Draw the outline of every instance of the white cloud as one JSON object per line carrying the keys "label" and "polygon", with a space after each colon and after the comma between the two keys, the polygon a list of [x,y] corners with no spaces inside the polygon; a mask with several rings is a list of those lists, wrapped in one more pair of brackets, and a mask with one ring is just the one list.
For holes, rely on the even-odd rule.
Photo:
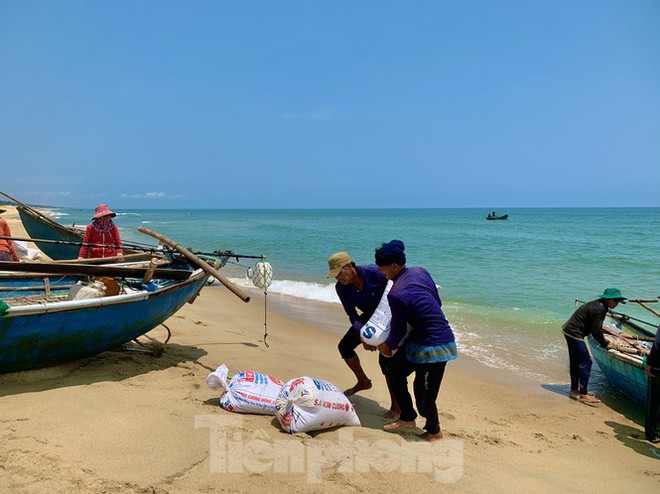
{"label": "white cloud", "polygon": [[54,191],[49,191],[51,192],[28,192],[23,195],[36,196],[51,196],[66,197],[70,196],[71,193],[68,191],[62,191],[58,192]]}
{"label": "white cloud", "polygon": [[120,194],[120,198],[131,199],[148,199],[152,200],[175,199],[180,199],[186,196],[182,194],[168,194],[164,192],[147,192],[145,193],[135,193],[131,194],[125,193]]}

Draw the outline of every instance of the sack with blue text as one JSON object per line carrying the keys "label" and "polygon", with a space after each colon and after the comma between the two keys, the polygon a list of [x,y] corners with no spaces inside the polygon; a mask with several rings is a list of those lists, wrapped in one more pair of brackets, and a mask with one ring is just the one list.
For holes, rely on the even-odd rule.
{"label": "sack with blue text", "polygon": [[278,395],[284,383],[275,377],[249,370],[239,372],[233,376],[231,380],[227,383],[228,371],[227,366],[223,364],[208,376],[206,380],[207,387],[211,389],[223,389],[224,391],[220,399],[220,406],[229,411],[244,413],[275,415],[275,407]]}

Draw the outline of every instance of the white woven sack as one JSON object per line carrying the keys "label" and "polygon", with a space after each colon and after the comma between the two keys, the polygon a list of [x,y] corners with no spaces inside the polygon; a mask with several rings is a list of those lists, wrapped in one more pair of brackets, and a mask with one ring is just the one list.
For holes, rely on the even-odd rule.
{"label": "white woven sack", "polygon": [[316,431],[344,425],[359,426],[360,421],[352,404],[339,388],[329,382],[309,377],[300,377],[289,381],[281,388],[277,398],[276,413],[278,419],[283,430],[291,433]]}
{"label": "white woven sack", "polygon": [[241,371],[234,375],[229,383],[227,383],[228,371],[227,366],[223,364],[208,376],[206,380],[207,387],[211,389],[223,389],[224,391],[220,399],[220,406],[229,411],[258,414],[275,415],[275,408],[278,394],[284,383],[280,380],[271,376],[250,370]]}
{"label": "white woven sack", "polygon": [[377,307],[371,317],[360,330],[360,336],[363,342],[372,346],[377,346],[387,340],[391,326],[391,312],[387,298],[388,293],[393,285],[392,281],[388,280],[386,287]]}

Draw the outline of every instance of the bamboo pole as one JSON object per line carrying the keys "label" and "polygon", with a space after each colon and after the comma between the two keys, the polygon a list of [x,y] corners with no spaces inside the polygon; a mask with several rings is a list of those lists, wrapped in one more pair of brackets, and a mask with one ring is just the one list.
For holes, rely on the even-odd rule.
{"label": "bamboo pole", "polygon": [[[41,262],[37,263],[11,262],[4,261],[0,263],[0,271],[6,271],[28,273],[53,274],[61,275],[96,276],[124,277],[129,278],[143,278],[147,270],[143,268],[127,267],[111,265],[89,265],[74,263],[58,263],[60,264]],[[156,269],[153,276],[154,278],[161,279],[184,280],[189,278],[191,274],[189,270],[167,269]]]}
{"label": "bamboo pole", "polygon": [[660,312],[656,311],[656,310],[649,306],[645,303],[641,301],[637,301],[638,304],[645,309],[649,311],[658,317],[660,317]]}
{"label": "bamboo pole", "polygon": [[[103,264],[120,263],[138,261],[148,261],[155,255],[149,252],[141,252],[143,253],[126,254],[126,255],[101,258],[95,258],[74,260],[53,260],[52,263],[72,263],[72,262],[84,264]],[[27,263],[31,261],[23,261]]]}
{"label": "bamboo pole", "polygon": [[201,268],[206,272],[210,274],[220,281],[224,286],[246,303],[250,301],[250,297],[246,295],[236,286],[205,261],[201,259],[187,249],[176,243],[167,237],[159,233],[144,227],[141,227],[137,230],[155,238],[176,250],[186,257],[187,259]]}
{"label": "bamboo pole", "polygon": [[603,332],[609,335],[616,337],[622,338],[626,340],[633,340],[640,341],[653,342],[655,338],[636,335],[630,335],[619,333],[615,331],[604,325],[603,328]]}
{"label": "bamboo pole", "polygon": [[633,365],[640,368],[642,367],[642,358],[637,358],[627,354],[619,352],[620,351],[612,349],[607,352],[614,357],[620,360]]}

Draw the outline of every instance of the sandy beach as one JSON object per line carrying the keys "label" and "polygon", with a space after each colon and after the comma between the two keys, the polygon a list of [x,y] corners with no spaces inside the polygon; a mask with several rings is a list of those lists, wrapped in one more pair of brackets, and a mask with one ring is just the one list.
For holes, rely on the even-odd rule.
{"label": "sandy beach", "polygon": [[[173,334],[161,359],[129,352],[112,352],[44,369],[0,375],[0,493],[73,493],[342,492],[614,492],[622,490],[657,491],[660,487],[660,450],[643,440],[643,412],[622,402],[608,401],[594,408],[571,401],[558,389],[553,390],[505,371],[493,370],[464,355],[448,366],[438,402],[445,439],[431,444],[418,441],[414,433],[394,434],[382,431],[389,396],[374,353],[358,351],[364,367],[375,385],[352,399],[363,426],[289,435],[281,431],[275,417],[233,414],[218,407],[218,393],[205,388],[205,377],[224,362],[232,373],[248,369],[265,373],[285,381],[302,375],[328,380],[344,390],[354,384],[336,349],[340,335],[308,322],[316,316],[334,320],[330,326],[342,327],[345,318],[339,305],[318,304],[306,309],[309,302],[269,298],[268,348],[263,344],[264,320],[263,294],[254,289],[251,303],[245,304],[223,287],[211,286],[166,322]],[[16,237],[26,235],[13,207],[4,215]],[[146,336],[162,342],[167,332],[158,327]],[[309,310],[306,319],[295,315]]]}

